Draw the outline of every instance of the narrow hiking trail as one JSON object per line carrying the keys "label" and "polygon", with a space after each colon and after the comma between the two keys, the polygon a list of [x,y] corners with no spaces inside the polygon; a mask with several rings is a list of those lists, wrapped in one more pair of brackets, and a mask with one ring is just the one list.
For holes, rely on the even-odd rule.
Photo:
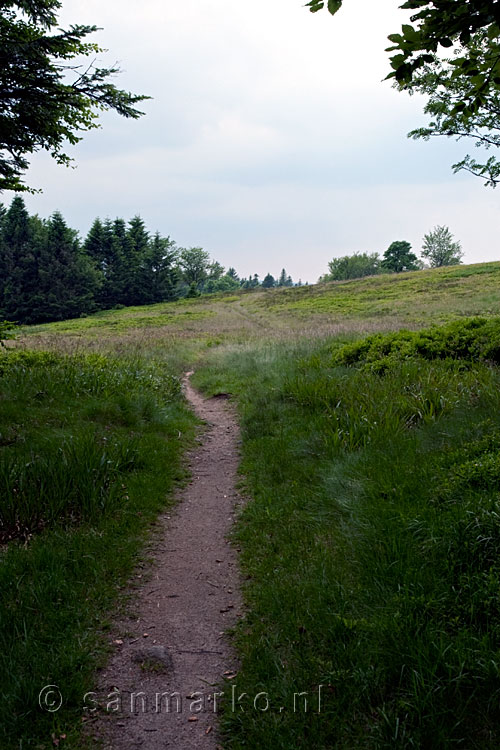
{"label": "narrow hiking trail", "polygon": [[223,677],[234,675],[238,662],[223,631],[235,624],[241,612],[237,553],[226,538],[233,524],[235,511],[241,500],[235,488],[237,477],[239,429],[230,408],[223,398],[205,399],[189,385],[189,372],[184,381],[184,392],[195,413],[207,423],[198,447],[188,454],[192,480],[179,492],[178,505],[159,518],[160,530],[152,549],[152,577],[133,594],[132,617],[117,623],[113,637],[114,653],[99,677],[97,718],[88,722],[89,734],[112,750],[214,749],[218,746],[217,715],[221,702],[230,700],[230,688],[223,696],[215,695]]}

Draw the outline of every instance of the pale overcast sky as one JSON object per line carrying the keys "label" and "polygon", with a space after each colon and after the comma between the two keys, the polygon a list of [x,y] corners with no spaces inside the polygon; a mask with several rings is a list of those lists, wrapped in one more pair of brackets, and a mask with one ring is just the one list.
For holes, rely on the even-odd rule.
{"label": "pale overcast sky", "polygon": [[72,152],[78,169],[59,168],[45,153],[35,156],[27,180],[43,189],[43,194],[25,197],[30,211],[45,217],[57,209],[85,236],[95,216],[128,219],[139,212],[150,230],[171,236],[181,246],[202,246],[224,265],[234,265],[241,275],[278,273],[283,266],[295,278],[315,282],[331,258],[356,251],[383,252],[394,239],[406,239],[420,251],[423,234],[438,224],[448,225],[465,250],[465,263],[499,259],[497,244],[500,192],[484,188],[476,177],[452,174],[450,166],[468,151],[467,144],[441,140],[425,143],[406,139],[406,132],[424,122],[421,100],[399,93],[382,80],[388,71],[386,35],[396,32],[405,18],[397,0],[345,0],[345,6],[334,19],[326,13],[310,14],[301,0],[106,0],[64,0],[60,24],[87,23],[104,27],[95,39],[109,50],[101,62],[119,62],[123,72],[116,81],[123,88],[153,96],[144,106],[147,116],[133,122],[108,113],[102,119],[103,129],[88,134]]}

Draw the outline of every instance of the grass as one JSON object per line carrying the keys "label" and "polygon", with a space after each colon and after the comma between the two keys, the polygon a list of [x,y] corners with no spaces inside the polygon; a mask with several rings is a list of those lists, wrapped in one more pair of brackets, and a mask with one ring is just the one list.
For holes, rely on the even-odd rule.
{"label": "grass", "polygon": [[[250,697],[244,711],[225,710],[223,725],[227,750],[311,748],[497,748],[500,743],[500,523],[500,403],[497,314],[500,301],[500,262],[298,288],[203,298],[144,308],[124,309],[22,331],[21,351],[0,354],[0,524],[4,545],[0,553],[0,660],[3,673],[0,747],[51,747],[53,734],[80,748],[81,696],[92,687],[93,668],[105,658],[102,631],[143,547],[147,532],[173,486],[183,475],[179,455],[195,424],[179,398],[177,375],[195,365],[195,383],[207,393],[234,393],[242,424],[242,479],[251,497],[236,530],[245,584],[246,615],[235,636],[243,667],[233,683]],[[38,691],[46,684],[58,684],[65,698],[62,711],[48,715],[38,708]],[[269,711],[253,708],[252,698],[263,691],[269,696]],[[316,709],[321,684],[321,713]]]}
{"label": "grass", "polygon": [[[448,357],[394,356],[382,371],[338,364],[354,348],[335,341],[218,351],[197,375],[197,383],[209,393],[228,389],[237,395],[243,427],[243,472],[252,498],[237,529],[249,611],[236,636],[243,663],[237,688],[252,696],[264,691],[271,701],[270,711],[226,712],[224,722],[227,748],[449,748],[497,748],[500,740],[500,496],[500,374],[497,367],[477,361],[473,340],[468,358],[462,349],[454,359],[449,348],[449,329],[443,329],[443,347],[448,346]],[[300,697],[297,712],[293,708],[297,693],[307,693],[308,713]],[[323,691],[321,714],[316,710],[319,685]],[[481,341],[481,326],[475,326],[477,340]]]}
{"label": "grass", "polygon": [[[194,419],[181,402],[179,378],[150,361],[114,359],[102,355],[72,356],[34,352],[9,352],[0,358],[0,543],[0,671],[2,675],[0,709],[0,747],[49,747],[63,733],[79,747],[83,697],[93,686],[93,672],[104,656],[103,634],[118,594],[133,569],[144,544],[145,536],[159,511],[164,507],[174,485],[185,477],[179,458],[193,431]],[[63,708],[57,713],[41,712],[37,699],[44,685],[57,685],[63,697]]]}
{"label": "grass", "polygon": [[399,317],[405,324],[420,326],[430,322],[445,322],[453,318],[481,314],[496,314],[500,304],[500,262],[479,265],[446,267],[418,272],[382,275],[363,279],[282,290],[264,302],[272,311],[305,316],[325,314],[337,315],[347,318]]}
{"label": "grass", "polygon": [[163,358],[166,346],[176,355],[180,345],[190,350],[186,360],[191,362],[200,355],[207,344],[214,345],[255,342],[262,339],[291,341],[305,337],[321,338],[349,334],[355,335],[403,328],[417,329],[426,325],[448,322],[465,316],[497,314],[500,304],[500,262],[476,265],[452,267],[408,273],[384,275],[344,282],[225,295],[208,295],[200,298],[138,308],[128,308],[103,312],[85,318],[23,329],[30,347],[59,348],[66,350],[112,350],[119,353],[133,349],[139,354],[154,351]]}

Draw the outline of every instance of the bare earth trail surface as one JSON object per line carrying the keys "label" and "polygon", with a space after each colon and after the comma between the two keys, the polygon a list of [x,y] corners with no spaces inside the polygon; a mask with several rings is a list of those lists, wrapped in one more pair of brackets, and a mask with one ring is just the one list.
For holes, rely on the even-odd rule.
{"label": "bare earth trail surface", "polygon": [[223,696],[216,694],[223,676],[230,680],[237,667],[236,658],[223,631],[235,624],[241,611],[237,554],[226,538],[233,524],[235,511],[241,500],[235,488],[237,477],[239,429],[228,405],[222,398],[205,399],[191,387],[188,375],[184,381],[185,394],[197,415],[208,424],[199,447],[189,454],[192,481],[181,491],[177,507],[160,518],[160,534],[154,547],[151,579],[139,588],[133,605],[134,617],[117,623],[118,635],[113,635],[116,651],[100,675],[96,700],[100,708],[96,721],[89,721],[89,734],[103,742],[104,747],[119,750],[197,749],[212,750],[218,746],[217,713],[223,702],[231,702],[231,689],[227,686]]}

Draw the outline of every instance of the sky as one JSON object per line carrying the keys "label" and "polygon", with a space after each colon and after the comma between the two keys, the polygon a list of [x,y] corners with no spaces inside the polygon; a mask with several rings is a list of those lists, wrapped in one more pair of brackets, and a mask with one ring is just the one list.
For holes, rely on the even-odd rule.
{"label": "sky", "polygon": [[63,0],[60,26],[89,23],[103,28],[94,39],[109,51],[98,58],[103,65],[118,62],[122,72],[114,81],[119,87],[153,97],[142,105],[146,115],[135,122],[107,112],[101,117],[102,129],[90,132],[69,152],[75,159],[75,170],[56,165],[45,152],[34,156],[26,181],[44,192],[24,198],[30,211],[46,218],[57,209],[84,237],[96,216],[128,219],[139,213],[149,229],[170,236],[181,247],[201,246],[225,266],[234,266],[241,275],[279,273],[282,267],[296,280],[313,282],[328,269],[329,259],[356,252],[383,252],[393,240],[408,240],[419,253],[424,235],[437,225],[447,225],[463,246],[465,263],[496,261],[500,192],[485,188],[478,179],[466,174],[452,175],[451,166],[473,147],[446,138],[426,142],[407,139],[408,131],[426,122],[422,99],[397,92],[384,78],[389,71],[386,35],[397,32],[408,16],[398,8],[398,0],[347,0],[335,18],[324,12],[311,15],[300,0],[96,0]]}

